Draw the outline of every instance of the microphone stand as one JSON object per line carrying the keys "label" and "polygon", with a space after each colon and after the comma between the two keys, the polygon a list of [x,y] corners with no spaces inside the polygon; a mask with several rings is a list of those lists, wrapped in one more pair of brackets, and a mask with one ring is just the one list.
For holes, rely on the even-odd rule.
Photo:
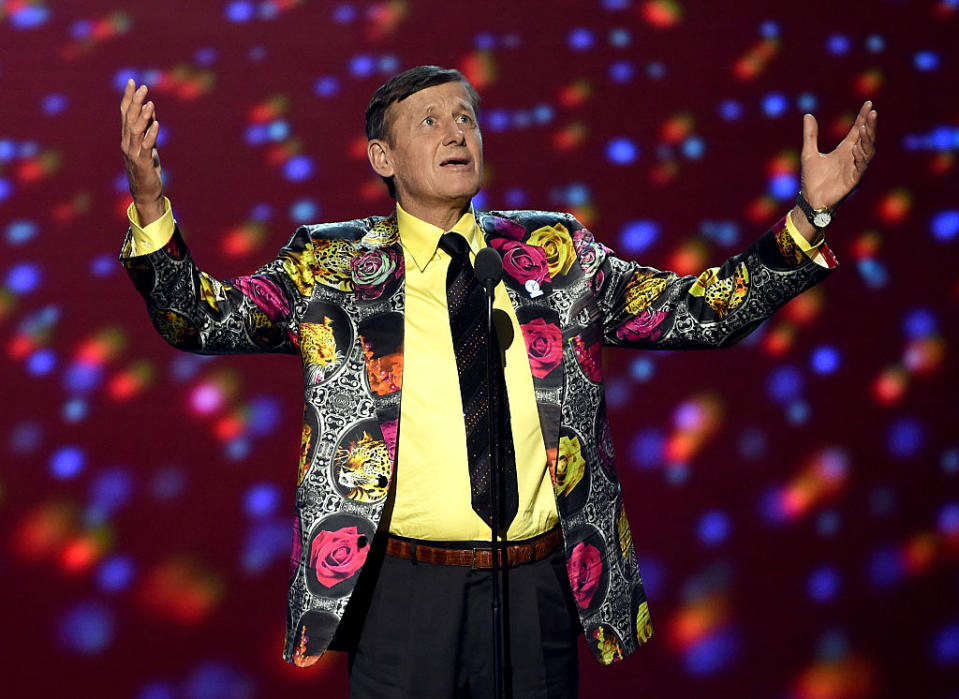
{"label": "microphone stand", "polygon": [[[502,275],[502,261],[498,253],[492,248],[485,248],[477,254],[475,269],[478,279],[484,288],[486,304],[487,354],[487,374],[486,379],[489,393],[488,410],[490,466],[492,583],[491,603],[494,663],[494,698],[501,699],[511,695],[510,686],[506,682],[506,638],[503,630],[509,628],[509,616],[507,590],[508,561],[505,557],[506,545],[504,532],[501,539],[503,503],[502,485],[505,481],[502,472],[502,414],[499,401],[507,398],[499,395],[493,372],[494,362],[501,362],[493,318],[493,301],[495,287]],[[501,576],[506,607],[501,606],[500,590]]]}

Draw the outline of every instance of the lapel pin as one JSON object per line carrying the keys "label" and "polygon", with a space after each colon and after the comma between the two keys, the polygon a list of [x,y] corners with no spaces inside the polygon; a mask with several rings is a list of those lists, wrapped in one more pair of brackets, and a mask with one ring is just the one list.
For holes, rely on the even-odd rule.
{"label": "lapel pin", "polygon": [[525,282],[525,288],[529,294],[530,298],[535,298],[543,295],[540,285],[535,279],[530,279]]}

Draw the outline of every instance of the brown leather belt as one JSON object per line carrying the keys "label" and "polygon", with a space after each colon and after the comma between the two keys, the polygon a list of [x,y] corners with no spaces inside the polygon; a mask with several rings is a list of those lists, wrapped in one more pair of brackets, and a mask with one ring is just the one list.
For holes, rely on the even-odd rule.
{"label": "brown leather belt", "polygon": [[[489,542],[477,542],[475,546],[463,547],[459,545],[454,548],[434,545],[439,542],[428,542],[391,536],[387,537],[386,554],[396,557],[434,564],[463,566],[478,569],[488,569],[492,567],[493,557]],[[510,567],[543,559],[556,550],[562,540],[562,529],[558,526],[548,532],[532,539],[509,543],[506,548],[508,564]]]}

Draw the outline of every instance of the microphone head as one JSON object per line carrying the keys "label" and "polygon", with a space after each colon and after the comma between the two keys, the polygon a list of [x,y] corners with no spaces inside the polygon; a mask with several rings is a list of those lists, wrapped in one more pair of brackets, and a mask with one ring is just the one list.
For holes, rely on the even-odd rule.
{"label": "microphone head", "polygon": [[474,262],[474,269],[478,280],[483,284],[491,282],[494,286],[499,283],[503,273],[503,266],[502,259],[499,253],[491,247],[485,247],[476,254]]}

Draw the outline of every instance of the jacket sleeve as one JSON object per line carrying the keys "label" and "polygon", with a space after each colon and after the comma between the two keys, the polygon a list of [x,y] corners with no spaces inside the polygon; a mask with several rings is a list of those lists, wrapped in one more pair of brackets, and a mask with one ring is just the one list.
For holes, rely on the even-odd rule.
{"label": "jacket sleeve", "polygon": [[248,275],[225,280],[218,280],[197,268],[177,226],[172,237],[162,247],[143,255],[132,255],[132,232],[128,230],[120,258],[136,288],[144,298],[153,324],[164,339],[178,349],[204,354],[221,354],[263,352],[297,354],[298,350],[298,320],[307,301],[297,281],[312,272],[304,267],[304,251],[312,249],[307,228],[301,227],[274,260]]}
{"label": "jacket sleeve", "polygon": [[611,346],[663,349],[702,349],[727,347],[744,338],[765,319],[795,296],[822,280],[837,266],[834,256],[824,242],[817,250],[824,265],[817,264],[797,246],[783,218],[743,252],[727,259],[721,266],[708,269],[697,275],[682,276],[621,259],[583,228],[573,234],[579,260],[590,279],[590,286],[602,316],[604,344]]}

